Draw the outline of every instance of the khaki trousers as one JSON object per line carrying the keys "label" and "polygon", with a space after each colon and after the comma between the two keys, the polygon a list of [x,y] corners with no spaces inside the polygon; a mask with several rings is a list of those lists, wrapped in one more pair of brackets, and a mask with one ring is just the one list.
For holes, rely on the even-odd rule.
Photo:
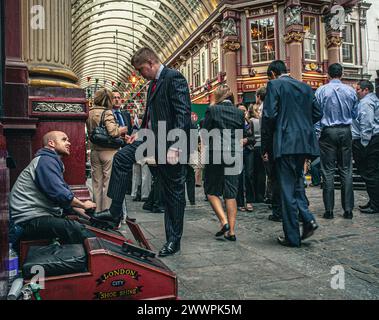
{"label": "khaki trousers", "polygon": [[111,203],[111,199],[107,196],[107,192],[111,173],[113,157],[117,151],[117,149],[113,150],[106,150],[102,151],[92,150],[91,153],[91,167],[92,177],[93,195],[94,201],[97,205],[96,212],[104,211],[110,207]]}

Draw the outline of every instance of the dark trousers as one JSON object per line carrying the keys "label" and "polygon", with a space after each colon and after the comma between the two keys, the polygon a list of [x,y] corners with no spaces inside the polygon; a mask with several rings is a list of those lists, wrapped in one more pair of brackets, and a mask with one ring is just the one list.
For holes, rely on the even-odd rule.
{"label": "dark trousers", "polygon": [[154,209],[164,209],[164,205],[162,200],[163,198],[162,191],[162,187],[159,178],[157,170],[158,169],[154,166],[149,166],[150,171],[152,175],[152,183],[151,190],[148,197],[147,201],[144,203],[148,206],[151,207],[154,212]]}
{"label": "dark trousers", "polygon": [[321,170],[323,182],[323,198],[325,209],[325,211],[333,211],[334,207],[334,178],[336,162],[341,179],[341,197],[342,207],[344,211],[352,211],[354,206],[354,199],[352,179],[352,138],[350,126],[337,126],[335,127],[326,127],[322,130],[320,139],[319,140],[320,148]]}
{"label": "dark trousers", "polygon": [[367,192],[370,200],[370,206],[375,210],[379,210],[379,135],[375,135],[377,136],[373,136],[369,144],[365,147],[361,144],[360,140],[353,140],[353,157],[359,173],[364,181],[366,185]]}
{"label": "dark trousers", "polygon": [[271,198],[272,210],[272,214],[276,217],[282,218],[281,205],[281,199],[280,188],[278,180],[277,168],[275,164],[275,162],[271,156],[269,162],[264,162],[264,165],[267,176],[267,180],[268,180],[266,188],[270,194]]}
{"label": "dark trousers", "polygon": [[275,160],[278,176],[278,180],[280,188],[281,202],[281,208],[283,223],[283,228],[285,236],[290,243],[297,246],[300,245],[301,241],[298,218],[299,213],[304,223],[309,222],[314,219],[313,215],[309,212],[305,192],[304,185],[303,172],[305,157],[304,155],[287,155]]}
{"label": "dark trousers", "polygon": [[253,203],[253,191],[254,193],[253,184],[253,177],[254,155],[254,151],[245,149],[243,152],[243,169],[239,176],[239,184],[237,198],[237,207],[245,207],[245,197],[246,199],[246,203]]}
{"label": "dark trousers", "polygon": [[30,220],[21,224],[23,231],[21,237],[22,240],[27,240],[50,239],[59,238],[63,243],[68,244],[74,244],[83,243],[86,238],[96,237],[97,236],[88,230],[81,224],[76,221],[70,220],[63,218],[55,217],[51,216],[51,217],[45,216],[47,217],[41,217]]}
{"label": "dark trousers", "polygon": [[195,171],[193,167],[187,164],[186,186],[188,200],[192,203],[195,203]]}
{"label": "dark trousers", "polygon": [[312,183],[314,186],[318,186],[321,182],[320,162],[320,157],[317,157],[316,159],[311,162],[310,167]]}
{"label": "dark trousers", "polygon": [[[184,165],[167,165],[157,165],[157,174],[162,185],[163,200],[165,207],[165,220],[166,240],[169,242],[180,242],[183,230],[183,220],[186,201],[185,200],[185,185],[186,169]],[[116,153],[113,160],[112,171],[107,196],[118,203],[122,203],[126,193],[128,176],[132,174],[132,168],[135,161],[135,151],[142,142],[137,142],[126,146]]]}
{"label": "dark trousers", "polygon": [[261,154],[261,147],[255,147],[254,150],[254,158],[253,162],[254,162],[252,173],[253,172],[252,182],[253,184],[253,202],[263,202],[265,193],[266,177],[265,170]]}

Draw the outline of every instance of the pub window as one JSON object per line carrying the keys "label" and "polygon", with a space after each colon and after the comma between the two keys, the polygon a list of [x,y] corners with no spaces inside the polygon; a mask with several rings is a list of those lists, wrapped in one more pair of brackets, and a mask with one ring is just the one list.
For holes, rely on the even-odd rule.
{"label": "pub window", "polygon": [[317,37],[316,18],[311,16],[304,16],[304,33],[305,31],[304,40],[304,58],[307,60],[317,60]]}
{"label": "pub window", "polygon": [[342,60],[344,63],[355,64],[355,25],[352,23],[345,23],[345,27],[342,32],[343,43],[341,47],[342,53]]}
{"label": "pub window", "polygon": [[276,55],[275,46],[275,22],[274,17],[265,18],[251,21],[251,37],[252,59],[253,63],[266,62],[270,61],[275,60]]}
{"label": "pub window", "polygon": [[218,45],[218,41],[216,40],[211,43],[211,79],[216,78],[219,72],[219,58]]}
{"label": "pub window", "polygon": [[194,88],[199,87],[201,83],[200,80],[200,55],[199,53],[193,56],[193,80]]}

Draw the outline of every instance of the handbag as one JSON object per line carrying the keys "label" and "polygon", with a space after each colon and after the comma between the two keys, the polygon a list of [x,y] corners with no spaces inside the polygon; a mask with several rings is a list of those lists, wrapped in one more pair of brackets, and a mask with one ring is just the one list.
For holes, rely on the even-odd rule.
{"label": "handbag", "polygon": [[104,123],[105,115],[105,111],[103,111],[99,125],[99,126],[95,127],[93,131],[91,132],[90,136],[90,140],[92,143],[102,147],[111,148],[117,149],[122,147],[125,146],[125,141],[122,139],[117,137],[113,137],[109,135]]}

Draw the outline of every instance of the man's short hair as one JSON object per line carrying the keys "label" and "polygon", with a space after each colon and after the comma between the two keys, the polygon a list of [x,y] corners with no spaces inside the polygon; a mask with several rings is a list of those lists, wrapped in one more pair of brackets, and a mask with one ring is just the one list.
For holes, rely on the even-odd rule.
{"label": "man's short hair", "polygon": [[343,73],[343,69],[342,65],[338,63],[334,63],[329,66],[328,71],[329,76],[333,79],[334,78],[341,78]]}
{"label": "man's short hair", "polygon": [[265,100],[266,92],[266,87],[264,86],[262,87],[261,87],[257,90],[256,95],[257,96],[259,96],[262,102]]}
{"label": "man's short hair", "polygon": [[151,61],[158,63],[160,62],[160,60],[158,56],[151,48],[147,47],[143,47],[133,54],[131,61],[131,64],[135,67],[142,65],[144,63]]}
{"label": "man's short hair", "polygon": [[267,70],[267,74],[270,78],[271,76],[271,72],[272,72],[277,76],[279,76],[287,73],[287,69],[285,64],[284,61],[280,60],[276,60],[272,62],[271,62]]}
{"label": "man's short hair", "polygon": [[366,80],[360,80],[358,83],[359,87],[360,85],[361,90],[365,90],[367,88],[371,94],[374,90],[374,87],[372,83],[370,81]]}
{"label": "man's short hair", "polygon": [[118,89],[114,89],[113,88],[112,93],[119,93],[121,97],[121,93]]}

